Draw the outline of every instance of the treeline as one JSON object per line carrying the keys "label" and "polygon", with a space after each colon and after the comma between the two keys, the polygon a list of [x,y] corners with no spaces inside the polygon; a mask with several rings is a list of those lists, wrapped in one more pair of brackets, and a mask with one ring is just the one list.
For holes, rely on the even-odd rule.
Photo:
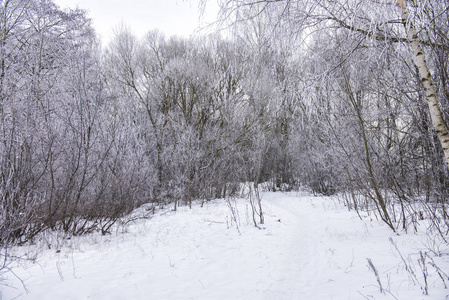
{"label": "treeline", "polygon": [[[10,0],[1,2],[0,69],[0,193],[1,197],[0,246],[30,241],[44,229],[60,230],[71,236],[99,230],[105,234],[117,220],[142,204],[167,205],[189,205],[194,200],[227,197],[239,193],[241,182],[264,183],[272,190],[283,190],[305,187],[316,193],[328,195],[342,193],[351,209],[375,211],[392,229],[407,228],[423,218],[431,218],[442,233],[448,228],[447,202],[449,190],[449,179],[441,148],[430,120],[424,92],[407,43],[389,39],[381,41],[341,26],[336,29],[327,24],[316,34],[309,33],[306,42],[285,30],[282,18],[275,26],[265,14],[259,14],[233,31],[232,37],[222,38],[218,35],[193,38],[166,37],[158,31],[151,31],[141,40],[125,29],[119,31],[106,49],[101,48],[86,13],[80,10],[62,10],[48,0]],[[430,28],[435,31],[421,33],[426,35],[428,55],[444,116],[449,113],[448,53],[447,37],[438,33],[447,29],[448,9],[435,6]]]}

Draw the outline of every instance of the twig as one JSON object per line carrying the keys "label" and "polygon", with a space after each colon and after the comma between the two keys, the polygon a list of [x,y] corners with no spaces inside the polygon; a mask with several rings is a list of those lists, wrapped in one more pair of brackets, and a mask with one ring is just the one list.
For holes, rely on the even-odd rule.
{"label": "twig", "polygon": [[434,258],[428,257],[430,260],[429,264],[435,268],[438,274],[442,280],[444,285],[445,289],[447,289],[447,286],[445,280],[446,277],[448,281],[449,280],[449,276],[443,271],[438,267],[433,259]]}
{"label": "twig", "polygon": [[360,295],[366,299],[370,300],[369,299],[369,298],[364,295],[359,291],[357,291]]}
{"label": "twig", "polygon": [[368,262],[368,266],[371,268],[374,273],[376,278],[379,285],[380,291],[382,293],[384,293],[384,289],[383,289],[382,285],[378,271],[374,265],[371,259],[370,258],[366,258]]}
{"label": "twig", "polygon": [[394,247],[398,253],[404,264],[405,268],[415,286],[417,282],[419,285],[419,281],[416,276],[414,272],[407,263],[405,259],[402,255],[402,254],[399,250],[396,243],[395,243],[391,237],[389,239],[390,242]]}
{"label": "twig", "polygon": [[427,254],[425,251],[423,255],[423,253],[424,252],[420,251],[420,257],[418,260],[418,262],[421,268],[423,274],[424,284],[423,293],[426,295],[428,295],[428,281],[427,283],[428,272],[426,264],[426,260]]}

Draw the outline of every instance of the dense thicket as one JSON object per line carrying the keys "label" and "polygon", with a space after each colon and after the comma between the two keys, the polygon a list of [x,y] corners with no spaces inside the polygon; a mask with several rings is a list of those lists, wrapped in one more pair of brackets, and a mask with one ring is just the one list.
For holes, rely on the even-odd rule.
{"label": "dense thicket", "polygon": [[[105,49],[101,49],[85,12],[80,10],[62,11],[49,0],[7,0],[0,3],[0,202],[0,246],[32,240],[35,235],[46,229],[62,230],[69,236],[97,230],[107,233],[113,223],[143,203],[178,206],[191,204],[192,200],[232,196],[240,191],[240,183],[250,182],[256,196],[258,184],[264,182],[272,190],[306,187],[315,193],[344,195],[350,208],[372,210],[394,230],[430,217],[443,236],[447,234],[449,217],[446,208],[449,190],[449,176],[442,149],[431,122],[425,94],[397,7],[387,0],[373,12],[367,8],[372,1],[310,1],[305,4],[295,1],[224,2],[223,11],[232,25],[232,35],[190,38],[166,37],[158,31],[151,31],[141,40],[124,28]],[[449,116],[449,89],[448,4],[409,1],[413,24],[417,27],[438,94],[439,103],[446,123]],[[261,206],[255,210],[261,215]]]}
{"label": "dense thicket", "polygon": [[310,1],[283,0],[277,1],[232,1],[222,0],[221,5],[221,24],[229,26],[247,42],[249,36],[264,40],[264,49],[272,49],[278,45],[277,51],[281,53],[287,48],[285,44],[296,45],[286,58],[279,61],[286,64],[287,95],[295,95],[288,137],[290,169],[296,180],[318,193],[331,194],[338,192],[345,196],[349,207],[373,211],[394,230],[401,228],[405,229],[424,218],[431,218],[437,230],[444,235],[448,233],[448,216],[446,207],[449,190],[447,158],[442,150],[447,148],[448,98],[448,3],[439,1],[390,0]]}

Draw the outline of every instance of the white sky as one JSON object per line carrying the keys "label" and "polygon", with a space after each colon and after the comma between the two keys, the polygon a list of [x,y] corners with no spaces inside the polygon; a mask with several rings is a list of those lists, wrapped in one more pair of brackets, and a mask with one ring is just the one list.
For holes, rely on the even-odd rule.
{"label": "white sky", "polygon": [[188,37],[197,29],[213,21],[216,16],[217,6],[214,1],[208,1],[207,12],[200,22],[200,11],[198,7],[199,0],[92,0],[52,0],[62,8],[76,8],[77,6],[88,11],[88,16],[93,19],[93,24],[97,32],[101,37],[103,43],[107,44],[110,40],[113,34],[113,30],[117,28],[122,24],[126,25],[135,34],[140,37],[150,30],[157,28],[168,36],[175,35]]}

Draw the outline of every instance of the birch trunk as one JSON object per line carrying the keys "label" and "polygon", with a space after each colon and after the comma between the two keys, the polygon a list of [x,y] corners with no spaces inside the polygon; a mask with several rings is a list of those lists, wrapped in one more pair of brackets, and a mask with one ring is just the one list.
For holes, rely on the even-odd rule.
{"label": "birch trunk", "polygon": [[397,0],[402,16],[402,22],[406,30],[407,38],[410,43],[414,53],[415,63],[419,71],[419,74],[425,91],[431,117],[433,127],[434,127],[444,152],[444,157],[447,165],[449,168],[449,132],[442,117],[442,113],[438,101],[435,87],[432,80],[431,74],[425,59],[424,53],[419,40],[417,32],[410,20],[409,17],[406,5],[405,0]]}

